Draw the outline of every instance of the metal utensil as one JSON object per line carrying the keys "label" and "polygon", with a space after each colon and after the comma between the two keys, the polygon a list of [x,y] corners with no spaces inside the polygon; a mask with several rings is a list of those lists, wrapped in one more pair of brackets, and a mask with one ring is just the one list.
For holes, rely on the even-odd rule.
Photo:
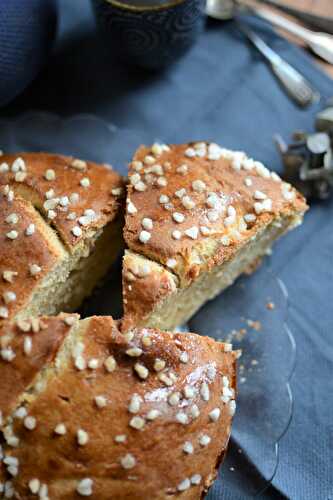
{"label": "metal utensil", "polygon": [[[320,98],[319,92],[312,88],[309,82],[295,69],[291,65],[285,61],[275,52],[257,35],[251,30],[242,24],[238,22],[238,27],[247,37],[260,52],[270,64],[272,70],[282,86],[293,100],[300,106],[305,107]],[[218,0],[207,0],[206,7],[206,14],[211,17],[218,20],[225,20],[225,13],[222,2]]]}
{"label": "metal utensil", "polygon": [[[239,12],[246,10],[251,12],[262,18],[302,39],[311,50],[315,54],[327,62],[333,65],[333,36],[327,33],[321,32],[315,32],[301,26],[296,23],[289,20],[284,17],[255,5],[249,3],[245,0],[228,0],[228,2],[217,0],[207,0],[206,7],[206,12],[213,17],[222,20],[233,17]],[[274,0],[259,0],[259,1],[279,8],[280,4]],[[331,30],[333,31],[333,17]]]}
{"label": "metal utensil", "polygon": [[333,34],[333,16],[322,16],[306,11],[301,10],[287,4],[281,2],[277,0],[256,0],[261,3],[269,5],[274,7],[286,13],[291,15],[305,23],[315,29],[321,30],[327,33]]}
{"label": "metal utensil", "polygon": [[239,28],[270,64],[273,72],[283,88],[285,89],[288,94],[299,106],[303,107],[307,106],[319,98],[319,94],[301,74],[288,63],[284,60],[274,51],[254,32],[244,25],[238,22],[238,26]]}
{"label": "metal utensil", "polygon": [[238,5],[236,0],[206,0],[206,12],[209,16],[208,11],[212,11],[216,12],[218,9],[218,17],[212,16],[219,20],[224,20],[232,19],[236,13],[238,9]]}
{"label": "metal utensil", "polygon": [[301,26],[296,23],[289,20],[284,17],[260,7],[250,5],[250,10],[260,17],[285,30],[302,39],[313,52],[327,62],[333,65],[333,36],[326,33],[315,32]]}

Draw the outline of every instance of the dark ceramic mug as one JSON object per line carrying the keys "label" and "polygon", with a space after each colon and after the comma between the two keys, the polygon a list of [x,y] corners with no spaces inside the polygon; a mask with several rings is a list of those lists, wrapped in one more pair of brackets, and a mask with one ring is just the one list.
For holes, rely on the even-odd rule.
{"label": "dark ceramic mug", "polygon": [[97,22],[109,47],[123,60],[128,63],[149,68],[159,68],[167,65],[182,56],[194,42],[203,29],[204,21],[204,0],[92,0]]}

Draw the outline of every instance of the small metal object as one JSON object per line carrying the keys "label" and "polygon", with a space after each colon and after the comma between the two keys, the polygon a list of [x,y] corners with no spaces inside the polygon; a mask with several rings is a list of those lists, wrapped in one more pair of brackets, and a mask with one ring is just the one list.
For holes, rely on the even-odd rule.
{"label": "small metal object", "polygon": [[[206,14],[219,20],[225,20],[233,18],[235,14],[236,8],[236,4],[234,0],[206,0]],[[211,15],[210,12],[215,13],[215,15]]]}
{"label": "small metal object", "polygon": [[296,131],[293,135],[293,143],[287,145],[283,139],[277,135],[274,138],[277,148],[282,157],[284,168],[283,178],[292,183],[308,198],[326,199],[333,194],[333,120],[322,121],[319,117],[327,116],[327,110],[332,108],[330,107],[318,113],[316,120],[316,132],[309,134],[302,131]]}
{"label": "small metal object", "polygon": [[240,23],[237,24],[239,28],[259,51],[269,62],[274,73],[281,85],[292,99],[301,107],[305,107],[309,105],[319,98],[319,93],[311,87],[310,83],[295,69],[275,52],[255,33],[247,27]]}
{"label": "small metal object", "polygon": [[315,14],[311,12],[298,9],[294,7],[283,2],[283,3],[277,0],[257,0],[261,3],[269,5],[274,7],[302,21],[313,28],[321,30],[328,33],[333,34],[333,17],[328,15],[322,16]]}
{"label": "small metal object", "polygon": [[317,114],[316,121],[316,129],[319,131],[328,131],[333,130],[333,106],[330,106]]}
{"label": "small metal object", "polygon": [[307,147],[310,152],[316,154],[323,154],[327,152],[330,147],[330,141],[329,136],[325,133],[321,133],[319,132],[314,134],[308,135],[306,142]]}

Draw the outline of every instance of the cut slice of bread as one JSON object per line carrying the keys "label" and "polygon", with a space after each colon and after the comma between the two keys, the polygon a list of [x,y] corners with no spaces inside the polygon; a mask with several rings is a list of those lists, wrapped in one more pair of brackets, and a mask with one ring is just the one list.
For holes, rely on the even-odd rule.
{"label": "cut slice of bread", "polygon": [[[244,153],[226,150],[216,144],[200,143],[168,146],[159,144],[139,148],[130,164],[124,237],[129,250],[125,256],[123,270],[124,323],[129,329],[131,324],[147,325],[164,329],[172,329],[188,320],[203,304],[229,285],[241,274],[255,267],[277,238],[300,223],[307,208],[305,200],[291,185],[284,182],[261,163],[247,157]],[[131,271],[136,262],[147,270],[144,277]]]}
{"label": "cut slice of bread", "polygon": [[223,459],[229,439],[232,417],[235,411],[236,371],[237,353],[231,350],[231,345],[193,334],[166,333],[154,329],[136,328],[123,334],[112,317],[94,317],[79,321],[76,316],[62,315],[57,317],[29,320],[23,333],[20,327],[5,323],[0,330],[1,353],[0,360],[0,407],[2,411],[3,457],[0,484],[1,489],[19,499],[48,498],[55,500],[69,500],[86,496],[102,500],[149,499],[160,500],[172,497],[191,499],[202,498],[217,474],[217,467]]}
{"label": "cut slice of bread", "polygon": [[106,273],[122,249],[122,227],[121,196],[123,188],[122,178],[110,168],[68,157],[42,153],[26,153],[18,155],[2,155],[0,161],[0,320],[12,320],[40,314],[54,314],[62,310],[71,311],[77,308],[85,297],[89,295],[96,284]]}

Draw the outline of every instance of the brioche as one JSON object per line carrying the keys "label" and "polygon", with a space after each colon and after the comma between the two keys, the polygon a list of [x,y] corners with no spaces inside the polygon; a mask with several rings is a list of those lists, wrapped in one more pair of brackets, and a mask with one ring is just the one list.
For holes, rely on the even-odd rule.
{"label": "brioche", "polygon": [[307,208],[304,198],[289,184],[282,181],[276,173],[271,172],[261,163],[249,158],[242,152],[230,151],[213,144],[201,143],[168,146],[155,144],[151,147],[140,147],[130,163],[124,234],[127,249],[123,261],[123,285],[124,323],[129,329],[132,325],[149,326],[169,330],[186,321],[206,302],[232,283],[240,274],[253,269],[270,248],[274,240],[290,229],[301,223],[303,215]]}
{"label": "brioche", "polygon": [[0,354],[0,407],[2,412],[3,454],[0,489],[5,492],[5,498],[69,500],[86,496],[100,500],[159,500],[172,498],[197,499],[202,497],[213,481],[226,451],[235,404],[237,353],[231,350],[231,345],[193,334],[165,333],[153,329],[137,328],[122,334],[122,325],[109,317],[93,317],[80,321],[76,315],[64,315],[26,320],[26,328],[5,322],[0,329],[1,350]]}
{"label": "brioche", "polygon": [[18,155],[3,155],[0,159],[0,321],[20,319],[41,314],[54,314],[61,311],[71,311],[76,309],[110,267],[122,248],[122,228],[121,197],[123,182],[120,176],[110,168],[97,164],[59,155],[40,153],[27,153]]}

